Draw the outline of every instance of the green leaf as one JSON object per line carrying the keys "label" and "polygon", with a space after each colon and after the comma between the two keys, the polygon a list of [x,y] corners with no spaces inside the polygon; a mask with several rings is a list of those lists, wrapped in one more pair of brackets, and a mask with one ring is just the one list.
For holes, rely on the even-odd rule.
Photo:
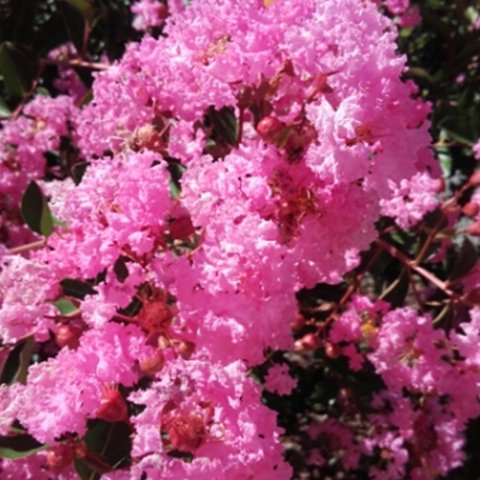
{"label": "green leaf", "polygon": [[68,315],[76,311],[77,311],[77,307],[71,302],[66,299],[62,298],[60,299],[53,302],[53,303],[58,310],[59,310],[62,315]]}
{"label": "green leaf", "polygon": [[84,460],[74,459],[74,465],[75,469],[81,480],[98,480],[101,476],[91,468],[89,466]]}
{"label": "green leaf", "polygon": [[42,191],[36,182],[32,180],[29,184],[22,199],[21,206],[21,212],[24,219],[28,226],[34,231],[45,236],[49,236],[53,231],[53,219],[47,200]]}
{"label": "green leaf", "polygon": [[14,378],[14,383],[19,383],[26,384],[27,377],[33,351],[35,344],[33,337],[29,337],[25,342],[20,354],[19,361],[19,365],[18,369]]}
{"label": "green leaf", "polygon": [[1,98],[0,99],[0,119],[5,119],[10,117],[11,113],[11,112],[8,106],[5,101]]}
{"label": "green leaf", "polygon": [[119,282],[123,283],[128,277],[129,273],[126,263],[128,261],[128,257],[122,255],[120,256],[119,256],[114,264],[113,269],[116,276],[119,281]]}
{"label": "green leaf", "polygon": [[438,327],[447,328],[451,327],[454,317],[454,310],[450,302],[444,306],[433,320],[432,323],[434,327]]}
{"label": "green leaf", "polygon": [[380,297],[383,300],[389,302],[392,307],[395,308],[402,306],[404,302],[408,292],[409,286],[409,278],[407,270],[404,268],[401,273],[382,293]]}
{"label": "green leaf", "polygon": [[469,110],[470,118],[470,122],[471,128],[473,135],[476,139],[480,137],[480,103],[476,103],[471,106]]}
{"label": "green leaf", "polygon": [[92,4],[92,1],[86,0],[60,0],[69,5],[79,12],[83,18],[89,22],[91,22],[95,15],[95,11]]}
{"label": "green leaf", "polygon": [[69,0],[62,0],[62,2],[59,6],[64,22],[65,28],[71,41],[74,45],[77,51],[81,54],[84,52],[85,45],[84,44],[86,37],[86,33],[88,29],[88,20],[84,16],[81,10],[72,5]]}
{"label": "green leaf", "polygon": [[4,86],[7,94],[13,97],[22,97],[26,92],[30,84],[30,81],[26,72],[25,66],[27,62],[25,59],[12,44],[6,42],[0,45],[0,73],[3,79]]}
{"label": "green leaf", "polygon": [[448,135],[451,139],[455,141],[468,146],[472,146],[475,140],[472,136],[470,127],[464,119],[459,117],[447,117],[440,122],[439,125]]}
{"label": "green leaf", "polygon": [[64,295],[74,297],[82,300],[88,295],[96,294],[96,292],[91,284],[77,279],[66,278],[59,282],[62,287]]}
{"label": "green leaf", "polygon": [[[130,457],[131,443],[131,431],[129,426],[123,422],[112,423],[101,420],[93,420],[89,422],[89,428],[84,438],[86,446],[91,453],[104,461],[113,468],[124,467]],[[91,467],[96,468],[93,464]]]}
{"label": "green leaf", "polygon": [[465,238],[456,257],[450,272],[449,275],[449,280],[456,280],[466,275],[475,266],[477,262],[478,254],[477,250],[474,244],[467,238]]}
{"label": "green leaf", "polygon": [[215,110],[212,106],[207,110],[206,119],[206,125],[210,124],[213,129],[211,137],[217,144],[234,146],[237,143],[238,131],[237,121],[232,108],[227,107],[223,107],[219,110]]}
{"label": "green leaf", "polygon": [[70,172],[72,178],[75,184],[78,185],[80,184],[84,175],[89,164],[88,162],[81,162],[72,166]]}
{"label": "green leaf", "polygon": [[25,458],[36,453],[49,448],[49,446],[41,444],[31,436],[27,434],[21,434],[23,435],[0,436],[0,457],[4,458],[13,459]]}
{"label": "green leaf", "polygon": [[7,384],[12,384],[18,382],[25,383],[32,354],[34,343],[33,338],[29,337],[16,345],[10,352],[2,370],[0,381],[0,383]]}

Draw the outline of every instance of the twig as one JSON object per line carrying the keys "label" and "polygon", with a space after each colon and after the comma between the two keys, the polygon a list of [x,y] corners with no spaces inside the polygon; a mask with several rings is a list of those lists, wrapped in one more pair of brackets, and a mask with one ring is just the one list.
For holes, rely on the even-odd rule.
{"label": "twig", "polygon": [[9,249],[9,253],[13,254],[17,254],[26,252],[30,250],[34,250],[43,248],[47,245],[46,239],[44,239],[16,247],[11,248]]}
{"label": "twig", "polygon": [[47,58],[41,60],[41,64],[46,65],[65,66],[70,67],[74,67],[85,68],[93,70],[103,71],[108,69],[110,65],[106,64],[97,62],[89,62],[84,60],[78,59],[55,59]]}
{"label": "twig", "polygon": [[459,301],[460,296],[449,288],[446,283],[424,268],[418,265],[416,261],[411,259],[395,247],[382,239],[377,239],[376,243],[382,248],[408,268],[414,271],[441,290],[448,296]]}

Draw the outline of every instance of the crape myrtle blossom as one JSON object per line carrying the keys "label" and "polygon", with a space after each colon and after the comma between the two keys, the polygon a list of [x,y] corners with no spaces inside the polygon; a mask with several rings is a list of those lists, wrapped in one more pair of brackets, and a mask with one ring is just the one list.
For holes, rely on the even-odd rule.
{"label": "crape myrtle blossom", "polygon": [[10,247],[31,241],[34,237],[31,232],[22,225],[22,221],[18,208],[22,195],[30,180],[42,179],[47,173],[58,174],[55,168],[49,168],[45,154],[56,151],[60,149],[62,139],[70,136],[71,123],[77,112],[73,99],[65,94],[54,98],[38,95],[24,107],[22,113],[15,118],[0,122],[0,241]]}
{"label": "crape myrtle blossom", "polygon": [[133,27],[138,30],[142,31],[146,31],[150,28],[155,27],[159,27],[164,24],[168,11],[167,5],[158,0],[141,0],[134,3],[131,8],[132,13],[134,14]]}
{"label": "crape myrtle blossom", "polygon": [[[359,0],[332,1],[295,0],[197,1],[183,10],[178,2],[167,2],[174,13],[166,20],[161,38],[149,36],[129,45],[123,58],[95,77],[92,102],[78,111],[70,98],[36,99],[24,109],[25,115],[6,122],[1,131],[8,175],[3,190],[18,203],[29,179],[39,179],[58,224],[43,248],[23,256],[1,253],[0,287],[1,339],[8,346],[32,337],[38,352],[23,385],[2,386],[0,401],[7,414],[1,426],[4,433],[17,422],[48,449],[47,466],[41,454],[18,464],[19,471],[40,465],[43,470],[68,477],[73,459],[88,458],[84,438],[93,422],[124,423],[132,440],[131,461],[104,472],[104,479],[178,478],[289,479],[293,471],[283,458],[275,416],[261,402],[259,386],[248,373],[250,368],[264,361],[266,351],[293,347],[290,325],[298,313],[296,291],[320,282],[337,282],[360,262],[360,254],[377,236],[375,223],[382,213],[390,215],[401,225],[411,225],[434,207],[435,177],[439,172],[428,149],[428,106],[419,100],[413,83],[400,81],[406,61],[396,53],[395,27],[368,2]],[[332,329],[332,340],[344,342],[353,370],[371,362],[395,394],[403,387],[435,395],[452,394],[452,403],[438,414],[446,428],[458,432],[449,422],[457,398],[443,374],[456,367],[442,363],[443,347],[427,346],[427,339],[445,340],[428,328],[428,321],[410,311],[396,311],[358,299],[358,308],[386,318],[381,327],[374,322],[364,324],[354,310],[347,326],[341,317]],[[44,153],[57,147],[69,128],[88,167],[81,181],[46,178]],[[291,394],[296,382],[278,365],[267,374],[266,387],[281,395]],[[337,428],[342,445],[353,438],[349,431],[325,422],[318,435],[329,435]],[[388,432],[380,431],[376,445],[395,447],[402,442]],[[389,378],[385,367],[392,355],[407,359],[397,365],[398,378]],[[361,446],[342,458],[346,469],[355,468]],[[413,351],[390,348],[390,334],[397,337]],[[144,16],[151,1],[135,3],[133,11]],[[357,344],[360,337],[372,350],[365,359]],[[70,302],[71,312],[62,312],[57,301]],[[472,334],[465,330],[463,348],[468,349]],[[456,464],[447,460],[437,468],[442,472]],[[451,451],[437,455],[438,464]],[[35,108],[50,113],[46,119]],[[4,471],[14,467],[4,461]],[[400,444],[398,458],[405,454]]]}
{"label": "crape myrtle blossom", "polygon": [[372,404],[373,411],[368,417],[368,424],[373,427],[356,441],[354,447],[362,446],[362,453],[370,455],[374,448],[381,448],[387,461],[384,467],[371,469],[372,478],[384,478],[399,479],[404,478],[408,464],[419,465],[410,471],[411,478],[431,478],[431,474],[444,475],[450,470],[461,465],[464,459],[464,432],[467,426],[467,422],[480,414],[480,407],[478,400],[480,381],[478,370],[478,355],[472,347],[472,341],[478,342],[478,307],[470,311],[471,322],[461,323],[459,329],[447,335],[443,330],[434,328],[431,319],[408,307],[390,310],[385,302],[380,301],[373,303],[365,297],[356,296],[330,331],[329,340],[342,346],[338,354],[347,356],[351,370],[372,368],[382,381],[384,389],[375,394]]}

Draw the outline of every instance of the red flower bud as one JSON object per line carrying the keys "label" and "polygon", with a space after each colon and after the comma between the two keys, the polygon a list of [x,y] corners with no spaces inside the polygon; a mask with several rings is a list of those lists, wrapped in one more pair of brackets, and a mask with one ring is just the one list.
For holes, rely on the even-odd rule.
{"label": "red flower bud", "polygon": [[480,170],[476,170],[471,176],[468,182],[471,186],[480,186]]}
{"label": "red flower bud", "polygon": [[474,217],[478,214],[480,210],[480,206],[477,203],[473,202],[469,202],[463,206],[462,209],[462,213],[467,216],[470,217]]}
{"label": "red flower bud", "polygon": [[126,421],[128,418],[128,411],[126,402],[118,390],[107,387],[105,390],[100,406],[96,413],[96,418],[110,422],[115,422]]}
{"label": "red flower bud", "polygon": [[140,361],[140,369],[145,373],[149,375],[153,375],[158,372],[163,368],[165,361],[164,356],[162,350],[157,349],[153,355],[145,358]]}
{"label": "red flower bud", "polygon": [[195,414],[182,412],[178,412],[163,423],[162,428],[162,434],[168,436],[165,440],[166,444],[173,449],[185,452],[193,453],[197,449],[204,443],[207,433],[204,420],[201,416]]}
{"label": "red flower bud", "polygon": [[325,345],[325,353],[327,357],[333,359],[337,358],[340,354],[341,350],[339,346],[330,342],[326,342]]}
{"label": "red flower bud", "polygon": [[60,348],[66,346],[71,349],[76,349],[79,344],[79,339],[82,334],[82,329],[78,327],[71,325],[67,324],[63,324],[59,326],[59,327],[55,337],[55,341]]}
{"label": "red flower bud", "polygon": [[188,239],[195,231],[193,224],[189,216],[185,216],[174,219],[169,226],[169,236],[173,239],[184,241]]}
{"label": "red flower bud", "polygon": [[316,349],[319,345],[319,340],[316,334],[312,333],[308,333],[294,343],[294,349],[297,351],[312,350]]}
{"label": "red flower bud", "polygon": [[475,236],[480,236],[480,222],[476,222],[471,224],[464,230],[470,235]]}
{"label": "red flower bud", "polygon": [[139,324],[150,334],[163,332],[168,329],[173,319],[173,314],[167,302],[167,297],[163,292],[159,292],[155,297],[144,301],[144,304],[142,309],[136,318]]}
{"label": "red flower bud", "polygon": [[272,116],[266,116],[258,123],[256,128],[258,133],[264,140],[274,142],[276,141],[280,133],[285,126],[285,124],[277,118]]}
{"label": "red flower bud", "polygon": [[435,184],[435,192],[437,193],[441,193],[445,191],[445,182],[443,178],[438,178],[434,180]]}
{"label": "red flower bud", "polygon": [[162,3],[163,4],[158,5],[157,14],[159,19],[164,19],[169,15],[168,6]]}
{"label": "red flower bud", "polygon": [[195,343],[185,340],[178,340],[174,341],[175,349],[178,353],[183,359],[189,359],[194,351],[195,349]]}
{"label": "red flower bud", "polygon": [[48,452],[46,456],[46,462],[49,468],[54,472],[59,473],[72,463],[74,454],[71,446],[65,443],[57,445],[50,450]]}

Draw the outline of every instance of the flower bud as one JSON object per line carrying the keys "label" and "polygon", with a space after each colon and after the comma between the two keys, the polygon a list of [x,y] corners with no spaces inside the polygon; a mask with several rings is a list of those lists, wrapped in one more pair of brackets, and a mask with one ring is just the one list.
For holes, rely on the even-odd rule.
{"label": "flower bud", "polygon": [[71,446],[65,443],[57,445],[47,452],[46,461],[49,469],[57,473],[61,472],[63,470],[71,464],[73,460],[73,450]]}
{"label": "flower bud", "polygon": [[168,6],[162,3],[160,5],[159,3],[157,10],[157,14],[158,18],[163,19],[167,18],[168,14],[169,16]]}
{"label": "flower bud", "polygon": [[480,186],[480,170],[476,170],[470,177],[468,182],[470,186]]}
{"label": "flower bud", "polygon": [[193,224],[189,216],[181,216],[183,217],[176,218],[170,223],[169,228],[169,234],[171,238],[177,240],[186,241],[195,231]]}
{"label": "flower bud", "polygon": [[111,388],[107,388],[101,401],[100,407],[96,413],[96,418],[109,422],[115,422],[126,421],[128,418],[128,411],[126,403],[124,399],[118,390]]}
{"label": "flower bud", "polygon": [[162,350],[157,349],[153,355],[145,358],[140,361],[140,369],[145,373],[149,375],[153,375],[158,372],[162,370],[163,366],[164,366],[165,360]]}
{"label": "flower bud", "polygon": [[465,230],[469,235],[480,237],[480,220],[479,222],[475,222],[470,224]]}
{"label": "flower bud", "polygon": [[438,178],[433,180],[434,186],[434,191],[439,194],[444,192],[445,190],[445,180],[442,178]]}
{"label": "flower bud", "polygon": [[193,353],[195,349],[195,343],[188,341],[184,340],[180,340],[176,345],[176,350],[180,355],[183,359],[189,359]]}
{"label": "flower bud", "polygon": [[337,358],[340,354],[341,350],[339,346],[330,342],[326,342],[325,345],[325,353],[327,357],[333,359]]}
{"label": "flower bud", "polygon": [[179,451],[192,453],[204,443],[207,433],[204,421],[202,417],[195,414],[182,412],[178,412],[166,420],[162,426],[162,434],[169,437],[164,442],[171,448]]}
{"label": "flower bud", "polygon": [[61,348],[66,346],[71,349],[76,349],[79,344],[79,339],[82,334],[82,330],[78,327],[68,324],[63,324],[59,326],[55,338],[56,344]]}
{"label": "flower bud", "polygon": [[319,345],[319,340],[316,334],[312,333],[308,333],[294,343],[294,349],[297,351],[313,350],[317,348]]}
{"label": "flower bud", "polygon": [[463,206],[462,209],[462,213],[467,216],[470,217],[476,217],[480,210],[480,206],[477,203],[473,202],[469,202]]}
{"label": "flower bud", "polygon": [[265,140],[271,142],[276,142],[279,135],[285,126],[285,124],[277,118],[272,116],[266,116],[258,123],[256,129],[260,136]]}

